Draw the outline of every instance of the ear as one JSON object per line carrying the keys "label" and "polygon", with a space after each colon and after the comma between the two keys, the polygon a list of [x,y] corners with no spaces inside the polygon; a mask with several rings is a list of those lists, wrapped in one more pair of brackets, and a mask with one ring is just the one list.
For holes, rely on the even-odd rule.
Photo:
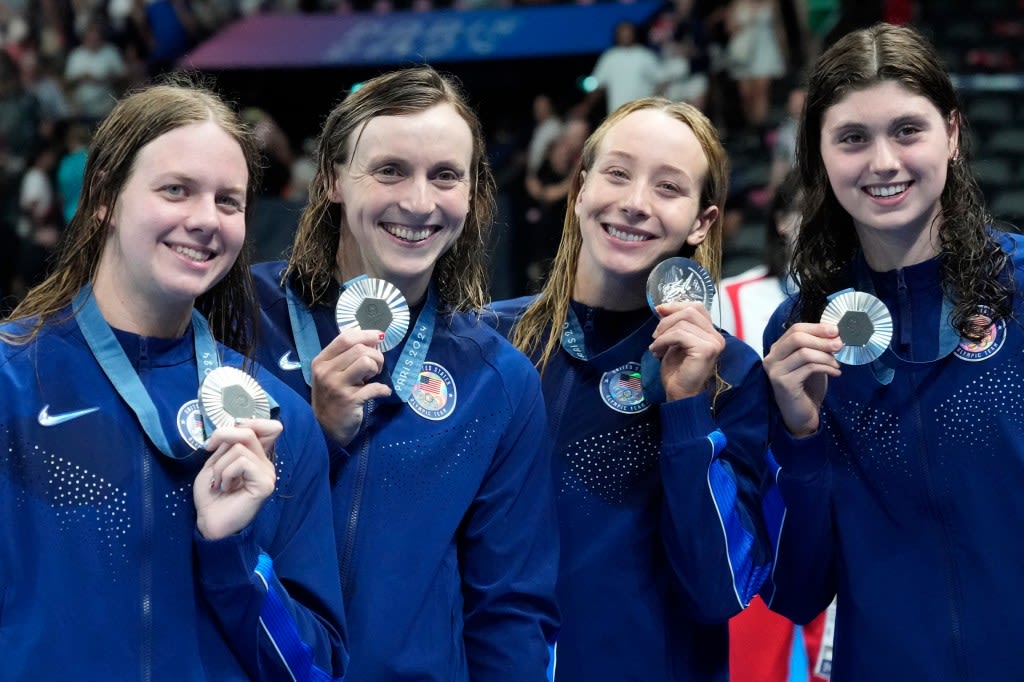
{"label": "ear", "polygon": [[695,247],[701,244],[705,239],[710,229],[717,219],[719,214],[719,207],[713,205],[707,207],[697,216],[691,229],[686,239],[687,244]]}
{"label": "ear", "polygon": [[95,216],[101,224],[105,218],[107,214],[107,210],[108,210],[106,205],[102,205],[96,209]]}
{"label": "ear", "polygon": [[960,113],[957,109],[950,113],[949,128],[949,159],[954,161],[959,159],[960,155],[959,144],[960,139],[961,119]]}
{"label": "ear", "polygon": [[580,170],[580,187],[575,202],[577,206],[582,202],[582,197],[586,184],[587,170]]}
{"label": "ear", "polygon": [[344,203],[341,184],[341,174],[343,171],[341,164],[334,164],[331,178],[329,179],[330,185],[328,196],[333,203],[342,204]]}

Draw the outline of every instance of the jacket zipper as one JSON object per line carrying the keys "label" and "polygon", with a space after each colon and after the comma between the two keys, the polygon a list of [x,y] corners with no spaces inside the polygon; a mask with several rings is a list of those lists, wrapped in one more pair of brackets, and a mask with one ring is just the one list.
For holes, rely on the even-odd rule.
{"label": "jacket zipper", "polygon": [[[368,468],[369,458],[368,454],[370,439],[364,436],[357,458],[357,470],[352,503],[349,513],[346,530],[345,542],[340,563],[341,569],[340,574],[343,594],[350,591],[349,579],[351,572],[351,566],[363,492]],[[370,400],[364,404],[364,414],[360,430],[364,434],[368,432],[376,401]]]}
{"label": "jacket zipper", "polygon": [[[142,457],[141,464],[142,510],[142,536],[140,570],[141,601],[140,606],[141,628],[140,657],[140,682],[151,682],[153,667],[152,592],[153,578],[152,574],[153,530],[154,523],[152,458],[148,446],[147,438],[143,435],[140,449]],[[144,339],[140,347],[139,364],[140,376],[148,361],[148,351]]]}

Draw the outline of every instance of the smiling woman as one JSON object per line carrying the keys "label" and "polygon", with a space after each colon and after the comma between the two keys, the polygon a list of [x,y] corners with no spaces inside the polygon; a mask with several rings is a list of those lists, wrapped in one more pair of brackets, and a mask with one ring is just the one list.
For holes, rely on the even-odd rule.
{"label": "smiling woman", "polygon": [[[328,116],[318,146],[318,167],[289,262],[254,266],[265,323],[259,359],[310,401],[334,448],[334,506],[342,583],[352,637],[352,680],[544,680],[556,626],[554,591],[557,545],[544,412],[539,383],[527,360],[478,317],[485,300],[484,238],[493,212],[493,181],[486,159],[480,123],[452,80],[425,66],[388,73],[368,81],[338,104]],[[392,325],[393,319],[409,317],[412,325]]]}
{"label": "smiling woman", "polygon": [[551,464],[556,480],[561,544],[558,600],[564,623],[558,644],[558,680],[587,682],[727,680],[728,618],[744,608],[761,585],[771,557],[758,496],[767,430],[767,385],[754,349],[714,327],[706,306],[693,301],[647,306],[647,279],[667,257],[690,257],[709,272],[688,281],[706,292],[719,274],[723,207],[727,191],[728,161],[713,125],[696,107],[649,97],[620,106],[587,140],[569,192],[569,208],[550,279],[539,296],[494,303],[500,326],[539,367],[555,448]]}
{"label": "smiling woman", "polygon": [[[69,226],[52,275],[29,293],[0,330],[0,394],[20,398],[3,402],[0,423],[0,517],[9,522],[0,529],[0,641],[4,641],[4,676],[57,680],[72,670],[91,679],[214,680],[282,680],[303,670],[320,680],[344,674],[344,622],[335,567],[308,559],[332,547],[325,447],[309,407],[267,372],[243,373],[248,357],[218,343],[227,340],[247,351],[255,317],[246,264],[240,256],[245,235],[245,213],[258,160],[251,134],[219,96],[186,76],[127,95],[100,125],[86,163],[81,201]],[[284,586],[301,586],[293,597]]]}
{"label": "smiling woman", "polygon": [[[911,27],[881,24],[845,35],[821,56],[810,76],[798,147],[798,164],[805,196],[791,270],[800,290],[775,312],[765,334],[765,366],[775,396],[772,449],[780,467],[774,471],[785,505],[774,569],[764,595],[771,608],[800,622],[812,618],[836,598],[833,680],[928,679],[1003,679],[1018,666],[1019,635],[1007,620],[1024,608],[1019,585],[1024,552],[1021,544],[1004,542],[1024,525],[1020,493],[1024,486],[1024,403],[1020,400],[1024,339],[1019,321],[1024,314],[1024,238],[993,228],[969,163],[967,125],[950,78],[931,43]],[[858,357],[866,332],[879,341],[870,355]],[[829,309],[844,302],[852,304],[837,320]]]}

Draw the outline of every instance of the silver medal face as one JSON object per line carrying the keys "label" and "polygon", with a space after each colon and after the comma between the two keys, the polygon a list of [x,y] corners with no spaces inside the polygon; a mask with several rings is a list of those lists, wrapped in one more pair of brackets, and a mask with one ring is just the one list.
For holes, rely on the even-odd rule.
{"label": "silver medal face", "polygon": [[674,301],[693,301],[700,302],[710,311],[715,292],[715,287],[710,275],[705,269],[693,260],[682,257],[672,257],[661,262],[653,268],[648,277],[646,290],[648,303],[652,311],[656,311],[656,307],[662,303]]}
{"label": "silver medal face", "polygon": [[217,428],[234,425],[236,419],[265,419],[270,417],[269,401],[265,392],[256,380],[242,370],[227,366],[221,366],[208,373],[199,389],[199,403],[202,414]]}
{"label": "silver medal face", "polygon": [[834,296],[826,307],[821,317],[821,322],[837,325],[844,346],[834,354],[836,359],[843,364],[854,365],[868,364],[882,355],[888,346],[892,337],[893,327],[891,316],[886,306],[876,297],[868,293],[857,291],[847,291]]}
{"label": "silver medal face", "polygon": [[336,305],[336,320],[340,332],[349,328],[383,331],[385,337],[378,347],[381,351],[385,352],[398,345],[405,336],[409,326],[410,316],[408,304],[401,292],[392,284],[382,279],[364,278],[348,285],[341,294]]}

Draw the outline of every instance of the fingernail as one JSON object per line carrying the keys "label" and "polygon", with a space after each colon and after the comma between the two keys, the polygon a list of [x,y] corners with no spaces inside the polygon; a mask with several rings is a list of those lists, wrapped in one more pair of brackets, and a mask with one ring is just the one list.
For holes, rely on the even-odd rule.
{"label": "fingernail", "polygon": [[385,333],[381,332],[382,333],[379,333],[378,339],[379,341],[383,341],[385,338]]}
{"label": "fingernail", "polygon": [[210,489],[215,489],[217,486],[217,482],[215,477],[212,477],[210,483]]}
{"label": "fingernail", "polygon": [[234,421],[234,425],[237,426],[242,426],[246,425],[249,421],[248,419],[244,418],[235,418]]}

